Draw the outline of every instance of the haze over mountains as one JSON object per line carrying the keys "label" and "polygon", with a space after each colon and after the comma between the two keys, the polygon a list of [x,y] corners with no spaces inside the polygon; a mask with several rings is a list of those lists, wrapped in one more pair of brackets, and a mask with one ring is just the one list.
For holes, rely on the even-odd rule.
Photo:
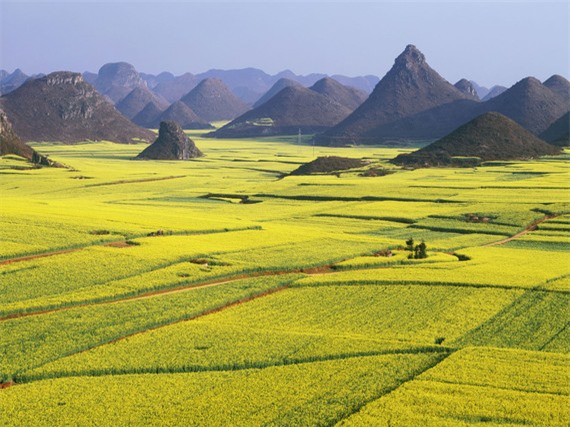
{"label": "haze over mountains", "polygon": [[[16,130],[26,140],[45,140],[75,142],[76,138],[105,139],[128,142],[138,138],[148,140],[154,137],[139,126],[156,129],[162,121],[174,120],[186,129],[211,129],[209,122],[227,120],[232,122],[208,136],[233,138],[283,134],[316,133],[315,142],[321,145],[339,146],[357,144],[395,144],[409,140],[431,140],[440,138],[485,112],[495,111],[507,116],[536,135],[544,132],[570,110],[570,82],[560,75],[554,75],[543,83],[532,77],[525,78],[507,89],[496,86],[488,90],[465,78],[452,85],[429,66],[424,55],[414,45],[408,45],[396,59],[393,66],[380,81],[372,76],[349,78],[341,76],[328,77],[317,74],[297,76],[288,70],[273,76],[253,68],[238,70],[213,70],[197,75],[187,73],[177,77],[167,72],[154,75],[139,73],[131,64],[120,62],[103,65],[97,74],[85,72],[81,80],[77,80],[77,73],[63,72],[50,74],[50,79],[30,78],[17,69],[13,74],[0,70],[0,86],[9,90],[0,100]],[[374,90],[370,94],[354,86]],[[565,123],[562,119],[558,127],[565,131]]]}

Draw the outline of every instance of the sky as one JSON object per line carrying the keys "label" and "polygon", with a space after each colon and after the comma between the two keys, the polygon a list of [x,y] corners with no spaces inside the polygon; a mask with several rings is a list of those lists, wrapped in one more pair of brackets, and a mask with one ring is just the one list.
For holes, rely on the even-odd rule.
{"label": "sky", "polygon": [[570,79],[569,39],[570,3],[566,0],[550,2],[538,1],[326,1],[195,1],[191,0],[163,1],[52,1],[0,0],[0,69],[11,71],[20,67],[26,74],[45,73],[61,70],[97,72],[104,63],[123,61],[133,64],[138,71],[153,74],[168,71],[178,75],[186,72],[197,73],[214,68],[220,69],[259,68],[270,74],[289,69],[298,74],[314,73],[383,76],[407,44],[413,44],[424,53],[430,65],[452,84],[465,77],[485,86],[500,85],[509,86],[529,75],[544,80],[553,74],[560,74]]}

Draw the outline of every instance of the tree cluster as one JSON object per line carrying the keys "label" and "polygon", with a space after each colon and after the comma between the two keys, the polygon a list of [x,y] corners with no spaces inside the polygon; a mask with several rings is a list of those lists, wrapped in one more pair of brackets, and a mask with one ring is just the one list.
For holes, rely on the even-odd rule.
{"label": "tree cluster", "polygon": [[409,237],[411,238],[406,241],[406,250],[410,251],[410,254],[408,255],[408,259],[422,259],[427,258],[427,246],[423,240],[420,244],[415,245],[413,238]]}

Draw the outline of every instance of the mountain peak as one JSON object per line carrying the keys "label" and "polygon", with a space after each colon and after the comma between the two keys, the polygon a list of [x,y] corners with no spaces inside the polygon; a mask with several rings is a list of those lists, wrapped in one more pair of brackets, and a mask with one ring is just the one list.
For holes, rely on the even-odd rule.
{"label": "mountain peak", "polygon": [[403,66],[407,68],[412,65],[416,64],[420,65],[426,62],[424,54],[412,44],[409,44],[400,55],[396,58],[395,63],[396,65]]}

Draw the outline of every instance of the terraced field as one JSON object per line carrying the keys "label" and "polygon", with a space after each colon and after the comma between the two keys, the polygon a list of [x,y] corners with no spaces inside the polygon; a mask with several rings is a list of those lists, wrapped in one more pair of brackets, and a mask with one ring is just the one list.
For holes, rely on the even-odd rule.
{"label": "terraced field", "polygon": [[[193,136],[206,157],[187,162],[132,161],[142,147],[97,143],[39,146],[70,169],[32,169],[15,157],[0,158],[1,225],[0,234],[0,424],[10,426],[100,425],[261,426],[421,426],[517,425],[566,426],[570,423],[570,329],[570,215],[568,155],[528,162],[492,163],[473,169],[399,170],[385,162],[403,150],[384,148],[323,149],[296,145],[286,140],[212,141]],[[370,160],[370,166],[333,175],[287,176],[290,172],[316,155],[340,155]],[[427,258],[415,260],[405,246],[408,239],[427,244]],[[367,167],[393,168],[394,173],[377,177],[360,176]]]}

